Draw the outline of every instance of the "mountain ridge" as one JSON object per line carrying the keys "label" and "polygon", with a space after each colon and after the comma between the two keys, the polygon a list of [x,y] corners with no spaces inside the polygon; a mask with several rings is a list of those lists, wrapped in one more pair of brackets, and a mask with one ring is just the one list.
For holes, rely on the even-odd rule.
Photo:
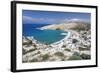
{"label": "mountain ridge", "polygon": [[90,29],[90,23],[77,21],[69,21],[71,22],[57,24],[53,24],[41,27],[40,29],[42,30],[46,29],[59,30],[71,29],[72,30],[86,30]]}

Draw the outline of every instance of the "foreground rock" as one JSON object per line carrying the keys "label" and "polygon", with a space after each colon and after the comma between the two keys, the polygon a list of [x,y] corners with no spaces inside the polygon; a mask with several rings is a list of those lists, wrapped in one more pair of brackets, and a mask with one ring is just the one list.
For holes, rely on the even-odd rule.
{"label": "foreground rock", "polygon": [[[87,32],[88,31],[82,31],[77,34],[79,34],[78,36],[74,35],[71,34],[69,38],[63,41],[61,45],[61,43],[57,44],[49,45],[43,44],[37,41],[32,37],[28,38],[30,37],[23,37],[23,62],[35,62],[50,61],[62,61],[71,60],[80,59],[78,60],[86,59],[90,59],[90,50],[91,46],[90,42],[91,43],[90,39],[90,35],[88,35],[89,31]],[[86,34],[82,35],[80,35],[84,33],[86,32]],[[78,55],[75,55],[76,52]],[[89,40],[86,40],[87,39]]]}

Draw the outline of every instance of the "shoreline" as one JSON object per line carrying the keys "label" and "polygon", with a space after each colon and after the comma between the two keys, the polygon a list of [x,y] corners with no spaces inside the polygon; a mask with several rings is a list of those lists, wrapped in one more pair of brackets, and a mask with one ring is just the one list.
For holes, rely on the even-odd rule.
{"label": "shoreline", "polygon": [[67,40],[70,36],[71,32],[66,32],[68,33],[64,38],[59,41],[55,42],[49,45],[57,45],[64,41],[65,40]]}
{"label": "shoreline", "polygon": [[[88,41],[92,39],[88,38],[91,36],[88,36],[92,34],[89,33],[89,29],[88,31],[84,31],[78,32],[79,31],[69,30],[67,29],[62,31],[68,32],[67,33],[64,38],[59,41],[52,43],[48,45],[42,43],[37,41],[36,39],[32,38],[32,36],[28,38],[27,36],[26,38],[30,39],[25,41],[27,42],[32,41],[32,42],[30,45],[29,43],[27,47],[26,45],[28,44],[24,45],[23,44],[23,48],[26,52],[26,54],[23,54],[23,62],[27,63],[28,62],[32,62],[30,61],[34,62],[32,61],[37,60],[36,62],[49,61],[63,61],[61,60],[68,61],[71,57],[75,57],[75,56],[79,58],[80,59],[84,60],[87,59],[91,59],[91,55],[90,51],[91,47],[90,48],[88,47],[92,45],[89,43],[92,43]],[[47,57],[48,57],[45,61],[44,59],[45,55]],[[84,38],[87,38],[87,40],[84,40]],[[63,56],[59,57],[59,54]],[[73,42],[74,40],[74,44]]]}

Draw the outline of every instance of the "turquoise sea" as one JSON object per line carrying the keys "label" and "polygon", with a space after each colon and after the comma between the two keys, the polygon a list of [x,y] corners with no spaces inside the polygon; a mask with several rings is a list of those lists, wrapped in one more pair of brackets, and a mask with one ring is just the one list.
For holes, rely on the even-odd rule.
{"label": "turquoise sea", "polygon": [[61,35],[61,33],[67,33],[67,32],[60,30],[44,30],[36,29],[36,27],[31,26],[27,24],[28,25],[24,25],[23,28],[23,36],[34,36],[34,38],[40,42],[48,44],[50,44],[60,40],[64,38],[66,35]]}

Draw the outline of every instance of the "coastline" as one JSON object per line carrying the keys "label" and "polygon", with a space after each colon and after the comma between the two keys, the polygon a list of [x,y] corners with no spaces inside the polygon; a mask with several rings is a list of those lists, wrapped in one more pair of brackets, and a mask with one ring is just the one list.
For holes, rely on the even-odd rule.
{"label": "coastline", "polygon": [[59,44],[65,40],[67,40],[70,36],[70,32],[67,32],[67,34],[64,38],[59,41],[53,43],[50,45],[55,45]]}
{"label": "coastline", "polygon": [[[67,61],[71,59],[72,60],[84,60],[91,59],[91,55],[90,50],[91,46],[91,42],[88,42],[91,40],[90,36],[91,34],[89,30],[75,31],[76,30],[63,29],[63,31],[67,32],[67,35],[62,39],[61,40],[48,45],[49,44],[44,44],[40,42],[33,38],[29,37],[30,38],[26,37],[29,40],[23,39],[27,41],[27,42],[32,41],[30,42],[32,43],[28,44],[28,48],[26,43],[26,45],[23,45],[23,50],[27,51],[26,52],[26,54],[23,54],[23,62],[27,63],[28,62],[35,62],[50,61]],[[88,38],[87,39],[87,40],[84,39]],[[55,29],[50,29],[53,30]],[[45,30],[44,28],[43,30]],[[47,59],[44,59],[45,58]]]}

